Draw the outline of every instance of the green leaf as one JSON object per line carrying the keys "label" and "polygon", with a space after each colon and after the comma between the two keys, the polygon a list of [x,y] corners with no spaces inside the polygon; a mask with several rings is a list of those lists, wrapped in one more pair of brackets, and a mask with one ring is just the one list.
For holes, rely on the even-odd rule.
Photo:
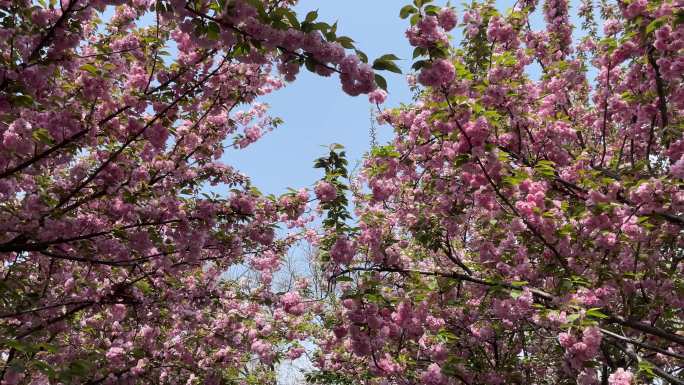
{"label": "green leaf", "polygon": [[574,228],[571,224],[566,224],[560,228],[557,233],[561,236],[568,236],[572,235]]}
{"label": "green leaf", "polygon": [[468,154],[459,154],[454,161],[454,166],[458,168],[459,167],[463,166],[465,164],[470,161],[470,155]]}
{"label": "green leaf", "polygon": [[209,5],[209,9],[210,9],[218,13],[219,12],[221,12],[223,8],[219,2],[211,2]]}
{"label": "green leaf", "polygon": [[546,160],[538,161],[534,168],[536,172],[546,178],[551,179],[555,177],[555,163],[551,161]]}
{"label": "green leaf", "polygon": [[449,343],[447,342],[452,342],[458,340],[458,336],[456,334],[449,330],[445,329],[440,329],[437,334],[436,337],[442,342]]}
{"label": "green leaf", "polygon": [[43,342],[38,344],[34,347],[39,351],[46,351],[50,353],[55,353],[59,350],[57,346],[49,344],[45,342]]}
{"label": "green leaf", "polygon": [[427,60],[418,60],[420,61],[416,61],[412,66],[412,69],[416,71],[417,71],[423,68],[424,67],[428,67],[430,64],[431,63]]}
{"label": "green leaf", "polygon": [[345,48],[349,49],[353,49],[355,48],[354,44],[354,40],[349,37],[345,36],[341,36],[336,39],[337,42]]}
{"label": "green leaf", "polygon": [[400,11],[400,17],[401,19],[405,19],[409,17],[411,14],[416,13],[419,11],[414,7],[411,5],[405,5],[407,6],[402,7]]}
{"label": "green leaf", "polygon": [[98,70],[94,65],[90,64],[85,64],[81,66],[80,69],[90,73],[94,75],[98,75]]}
{"label": "green leaf", "polygon": [[400,58],[393,54],[386,54],[381,56],[376,60],[387,61],[391,61],[400,60]]}
{"label": "green leaf", "polygon": [[207,38],[211,40],[218,40],[220,31],[219,25],[218,24],[214,22],[210,22],[207,26]]}
{"label": "green leaf", "polygon": [[31,349],[30,345],[18,340],[12,340],[8,341],[5,341],[5,345],[18,351],[21,352],[25,353],[30,351]]}
{"label": "green leaf", "polygon": [[337,277],[336,280],[338,282],[353,282],[353,279],[351,277],[345,276],[339,276],[341,277]]}
{"label": "green leaf", "polygon": [[422,16],[418,13],[417,13],[412,16],[411,15],[410,24],[413,26],[417,24],[421,17]]}
{"label": "green leaf", "polygon": [[433,59],[438,58],[447,58],[449,54],[448,48],[443,46],[435,46],[437,47],[432,47],[428,50]]}
{"label": "green leaf", "polygon": [[34,367],[50,377],[54,377],[56,373],[54,369],[47,363],[43,361],[32,361],[31,363]]}
{"label": "green leaf", "polygon": [[374,61],[372,68],[376,70],[386,70],[400,74],[402,73],[401,69],[394,63],[392,61],[388,61],[378,59]]}
{"label": "green leaf", "polygon": [[327,31],[330,27],[327,23],[323,22],[320,22],[313,24],[312,29],[315,30],[319,30],[323,32]]}
{"label": "green leaf", "polygon": [[617,48],[618,44],[617,40],[615,38],[611,37],[606,37],[599,42],[599,45],[604,46],[605,46],[608,52],[611,53]]}
{"label": "green leaf", "polygon": [[650,34],[661,27],[666,24],[666,19],[665,17],[661,17],[654,20],[646,26],[646,34]]}
{"label": "green leaf", "polygon": [[578,276],[574,275],[571,277],[571,281],[573,285],[577,286],[588,287],[590,286],[590,282],[585,278],[581,276]]}
{"label": "green leaf", "polygon": [[70,363],[68,371],[78,376],[83,376],[87,374],[89,370],[89,362],[84,360],[76,360]]}
{"label": "green leaf", "polygon": [[414,0],[414,5],[419,8],[426,4],[430,3],[433,0]]}
{"label": "green leaf", "polygon": [[525,179],[514,176],[504,176],[502,179],[503,182],[511,186],[516,186],[520,184],[520,183]]}
{"label": "green leaf", "polygon": [[680,10],[676,12],[675,17],[673,24],[673,27],[677,28],[676,27],[682,24],[684,24],[684,10],[681,10],[680,8]]}
{"label": "green leaf", "polygon": [[390,145],[386,145],[384,146],[378,146],[374,147],[371,151],[371,155],[374,157],[383,157],[398,158],[402,155],[397,151],[395,150],[394,146]]}
{"label": "green leaf", "polygon": [[605,213],[610,212],[612,207],[610,203],[602,202],[598,202],[600,203],[595,204],[595,206],[598,212],[603,213]]}
{"label": "green leaf", "polygon": [[308,12],[305,18],[305,22],[309,22],[308,23],[312,22],[317,19],[318,15],[318,11],[317,10],[315,11]]}
{"label": "green leaf", "polygon": [[368,56],[363,52],[357,49],[356,48],[355,52],[361,61],[365,63],[368,63]]}
{"label": "green leaf", "polygon": [[609,316],[605,314],[600,311],[600,308],[591,308],[586,311],[587,316],[595,318],[604,319],[609,318]]}
{"label": "green leaf", "polygon": [[307,58],[305,61],[305,67],[311,72],[315,72],[316,68],[316,64],[313,59],[314,58],[308,57]]}
{"label": "green leaf", "polygon": [[380,88],[386,91],[387,91],[387,82],[385,78],[380,75],[376,74],[375,73],[375,77],[374,77],[376,85]]}
{"label": "green leaf", "polygon": [[418,47],[414,49],[412,57],[414,59],[418,57],[426,55],[428,52],[429,51],[425,48],[421,47]]}
{"label": "green leaf", "polygon": [[12,104],[16,106],[30,107],[34,104],[34,100],[33,99],[30,95],[20,94],[18,95],[13,95],[11,98]]}
{"label": "green leaf", "polygon": [[645,360],[641,360],[638,365],[638,369],[639,373],[645,374],[651,378],[655,376],[654,368],[656,367],[650,362]]}
{"label": "green leaf", "polygon": [[458,61],[454,63],[454,68],[455,66],[456,73],[459,78],[464,78],[469,80],[473,80],[473,75],[470,71],[465,65]]}
{"label": "green leaf", "polygon": [[440,7],[433,5],[427,5],[424,10],[426,14],[433,15],[438,15],[440,10]]}
{"label": "green leaf", "polygon": [[47,129],[43,128],[39,128],[35,130],[34,130],[32,134],[33,139],[44,144],[50,145],[54,142],[49,133]]}
{"label": "green leaf", "polygon": [[297,29],[300,29],[301,27],[299,22],[294,12],[288,11],[289,12],[285,12],[285,16],[289,22],[291,26]]}

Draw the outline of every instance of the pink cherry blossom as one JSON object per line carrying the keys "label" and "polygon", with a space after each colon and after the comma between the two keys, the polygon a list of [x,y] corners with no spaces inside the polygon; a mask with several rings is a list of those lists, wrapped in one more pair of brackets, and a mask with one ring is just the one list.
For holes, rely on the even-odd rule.
{"label": "pink cherry blossom", "polygon": [[376,89],[376,90],[370,93],[369,96],[369,101],[374,104],[380,104],[384,103],[387,97],[387,92],[384,92],[386,91],[380,89]]}
{"label": "pink cherry blossom", "polygon": [[436,61],[429,67],[422,70],[418,77],[418,81],[425,86],[437,87],[447,85],[455,78],[455,70],[453,64],[446,60],[441,59]]}
{"label": "pink cherry blossom", "polygon": [[439,13],[438,18],[440,26],[446,31],[452,30],[457,24],[457,16],[455,11],[451,8],[443,8]]}
{"label": "pink cherry blossom", "polygon": [[622,368],[618,368],[616,371],[611,374],[608,378],[608,383],[611,385],[628,385],[632,384],[633,375],[630,371],[626,371]]}
{"label": "pink cherry blossom", "polygon": [[322,203],[334,201],[337,196],[337,191],[334,185],[328,182],[322,181],[315,186],[314,191],[317,197]]}

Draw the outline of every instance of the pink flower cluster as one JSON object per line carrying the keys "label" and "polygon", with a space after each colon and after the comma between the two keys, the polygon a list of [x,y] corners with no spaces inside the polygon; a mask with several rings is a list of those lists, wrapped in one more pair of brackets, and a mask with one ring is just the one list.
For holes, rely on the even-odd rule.
{"label": "pink flower cluster", "polygon": [[627,371],[622,368],[618,368],[615,372],[610,374],[608,381],[609,385],[632,385],[633,375],[630,371]]}
{"label": "pink flower cluster", "polygon": [[573,335],[568,333],[560,333],[558,337],[561,345],[565,348],[567,353],[570,357],[570,364],[577,369],[580,369],[585,362],[590,360],[598,354],[602,339],[602,335],[600,331],[597,327],[588,327],[583,332],[582,340],[578,341]]}
{"label": "pink flower cluster", "polygon": [[347,55],[340,63],[339,68],[341,72],[340,75],[343,90],[350,95],[355,96],[365,93],[369,93],[376,88],[374,77],[374,73],[371,67],[365,63],[361,63],[359,58],[354,55]]}
{"label": "pink flower cluster", "polygon": [[314,189],[317,198],[323,203],[330,202],[336,199],[337,195],[337,190],[333,184],[329,182],[325,181],[321,181],[317,183]]}
{"label": "pink flower cluster", "polygon": [[292,348],[288,351],[287,356],[287,358],[291,360],[295,360],[302,356],[305,352],[305,349],[300,347],[295,347],[297,348]]}
{"label": "pink flower cluster", "polygon": [[628,5],[624,8],[623,13],[626,18],[630,19],[634,18],[643,13],[648,5],[648,0],[635,0],[628,3]]}
{"label": "pink flower cluster", "polygon": [[411,27],[406,31],[406,35],[411,45],[417,47],[428,48],[440,43],[448,43],[448,37],[444,30],[440,25],[440,22],[438,18],[434,16],[426,16],[421,18],[416,25]]}
{"label": "pink flower cluster", "polygon": [[441,9],[438,15],[439,25],[446,31],[450,31],[456,27],[458,21],[456,13],[453,8],[446,7]]}
{"label": "pink flower cluster", "polygon": [[260,339],[252,341],[251,347],[251,351],[259,356],[260,360],[266,364],[270,364],[273,360],[275,358],[275,354],[273,350],[273,346],[267,342]]}
{"label": "pink flower cluster", "polygon": [[670,173],[673,177],[681,179],[684,179],[684,158],[677,160],[674,164],[671,165],[670,169]]}
{"label": "pink flower cluster", "polygon": [[446,380],[445,376],[442,373],[440,366],[435,363],[431,363],[426,370],[422,373],[421,378],[422,383],[428,385],[441,385],[445,384]]}
{"label": "pink flower cluster", "polygon": [[395,187],[392,180],[379,178],[374,178],[371,182],[371,186],[373,197],[376,200],[381,201],[386,199],[390,197],[392,193],[395,189]]}
{"label": "pink flower cluster", "polygon": [[339,264],[349,264],[352,260],[356,252],[357,247],[355,242],[345,237],[338,237],[338,238],[333,245],[330,251],[330,255],[333,261]]}
{"label": "pink flower cluster", "polygon": [[568,0],[549,0],[544,3],[544,19],[547,24],[547,30],[553,40],[556,44],[557,50],[557,55],[561,56],[569,52],[572,48],[572,25],[569,17]]}
{"label": "pink flower cluster", "polygon": [[444,86],[449,84],[455,79],[455,69],[452,63],[445,59],[438,59],[432,63],[429,67],[423,68],[418,77],[418,81],[425,86],[436,87]]}
{"label": "pink flower cluster", "polygon": [[387,97],[387,92],[381,89],[376,89],[369,94],[369,102],[375,104],[380,104],[384,103]]}
{"label": "pink flower cluster", "polygon": [[284,220],[294,221],[298,220],[305,211],[309,198],[309,193],[307,189],[302,188],[293,194],[286,194],[280,197],[278,204],[282,208]]}
{"label": "pink flower cluster", "polygon": [[305,303],[302,302],[302,297],[296,292],[288,292],[282,296],[280,300],[284,310],[288,313],[296,316],[304,314],[306,307]]}
{"label": "pink flower cluster", "polygon": [[254,213],[255,209],[255,200],[252,196],[245,194],[239,194],[234,197],[231,202],[232,208],[239,213],[245,215],[250,215]]}
{"label": "pink flower cluster", "polygon": [[487,30],[487,35],[488,41],[493,42],[506,43],[511,37],[515,36],[513,33],[513,27],[500,17],[497,16],[490,19]]}
{"label": "pink flower cluster", "polygon": [[465,24],[466,31],[466,35],[471,38],[475,37],[479,31],[479,28],[482,23],[482,16],[480,13],[473,10],[469,10],[464,13],[462,19],[463,24]]}

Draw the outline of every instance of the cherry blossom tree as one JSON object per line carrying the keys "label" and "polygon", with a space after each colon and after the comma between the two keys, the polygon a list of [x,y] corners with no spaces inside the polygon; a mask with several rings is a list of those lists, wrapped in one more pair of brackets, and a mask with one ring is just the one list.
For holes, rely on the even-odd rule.
{"label": "cherry blossom tree", "polygon": [[[299,357],[310,326],[305,281],[300,281],[286,293],[273,293],[270,283],[296,235],[275,238],[278,225],[298,222],[310,197],[305,189],[278,198],[262,196],[237,169],[218,161],[226,150],[244,148],[280,124],[256,98],[283,87],[285,81],[293,81],[302,66],[325,77],[338,73],[344,91],[351,95],[368,93],[384,83],[349,37],[336,35],[337,26],[318,21],[314,11],[299,19],[291,8],[295,1],[271,0],[166,1],[0,0],[0,280],[0,378],[3,384],[95,383],[156,383],[259,384],[275,382],[275,365],[282,359]],[[226,272],[237,265],[255,270],[257,280],[226,279]],[[397,70],[389,57],[375,61],[375,68]]]}
{"label": "cherry blossom tree", "polygon": [[[328,217],[319,240],[321,262],[341,296],[331,301],[322,320],[327,329],[318,342],[317,371],[308,376],[311,383],[346,384],[611,384],[684,384],[684,140],[682,136],[684,117],[684,3],[678,0],[582,1],[577,10],[582,26],[574,27],[568,0],[518,1],[504,14],[489,1],[474,1],[461,10],[433,5],[430,0],[417,0],[401,9],[401,17],[411,21],[405,36],[414,48],[414,76],[408,77],[417,98],[411,104],[380,112],[380,120],[394,129],[395,139],[387,145],[373,147],[358,178],[348,178],[339,150],[318,161],[327,174],[317,191]],[[350,221],[344,194],[354,195],[356,220]],[[530,20],[532,14],[543,14],[544,28],[535,31]],[[458,25],[463,39],[451,40],[448,32]],[[370,101],[381,104],[385,96],[377,91]],[[582,36],[573,38],[573,30],[582,30]]]}
{"label": "cherry blossom tree", "polygon": [[[399,15],[411,23],[405,35],[414,48],[413,103],[378,113],[381,121],[395,130],[394,141],[372,148],[358,177],[350,176],[343,150],[335,144],[316,164],[326,175],[312,190],[324,215],[321,235],[310,229],[309,191],[297,189],[279,198],[261,195],[238,170],[218,161],[226,150],[244,148],[280,124],[256,98],[285,86],[303,67],[322,76],[337,74],[349,95],[368,94],[371,104],[384,104],[387,84],[374,70],[399,71],[394,54],[383,55],[372,63],[333,25],[318,21],[316,11],[299,18],[291,9],[294,1],[262,0],[204,1],[0,1],[0,274],[0,378],[3,384],[89,383],[170,383],[259,384],[276,382],[278,362],[301,357],[312,340],[318,348],[308,382],[338,384],[683,384],[684,341],[683,318],[684,141],[683,137],[684,5],[680,0],[582,1],[578,9],[584,37],[575,38],[567,0],[519,1],[504,14],[489,1],[473,1],[460,11],[418,0],[402,8]],[[331,283],[326,297],[312,297],[309,282],[291,276],[287,290],[275,293],[271,283],[291,245],[306,237],[320,250],[316,263]],[[254,279],[231,279],[230,270],[248,267]],[[534,13],[542,13],[546,28],[534,31],[530,20]],[[279,225],[302,230],[276,236]],[[448,34],[458,27],[464,36],[456,42]]]}

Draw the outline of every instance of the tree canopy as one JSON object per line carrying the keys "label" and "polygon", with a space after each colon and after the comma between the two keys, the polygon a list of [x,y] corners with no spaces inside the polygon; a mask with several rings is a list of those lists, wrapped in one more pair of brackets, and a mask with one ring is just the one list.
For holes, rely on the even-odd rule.
{"label": "tree canopy", "polygon": [[[574,18],[568,0],[519,0],[506,11],[485,0],[454,7],[422,0],[386,10],[407,20],[406,40],[415,49],[408,81],[415,96],[398,107],[383,109],[388,85],[380,71],[401,72],[392,53],[370,59],[314,11],[298,17],[290,0],[236,0],[34,1],[0,1],[0,378],[3,384],[205,384],[276,384],[281,366],[306,355],[313,366],[303,381],[312,384],[410,385],[503,384],[684,384],[684,86],[684,4],[680,0],[580,1]],[[391,142],[371,146],[358,173],[349,172],[343,146],[333,145],[314,165],[323,175],[312,191],[302,188],[277,197],[260,193],[238,169],[219,160],[227,148],[244,149],[280,123],[257,98],[295,82],[301,67],[322,76],[338,76],[343,93],[366,96],[377,108],[377,121],[395,130]],[[274,288],[273,277],[281,273],[293,244],[313,245],[310,277],[293,277],[284,291]],[[238,279],[227,273],[237,267],[249,269],[250,277]],[[529,21],[536,12],[544,15],[541,29]]]}

